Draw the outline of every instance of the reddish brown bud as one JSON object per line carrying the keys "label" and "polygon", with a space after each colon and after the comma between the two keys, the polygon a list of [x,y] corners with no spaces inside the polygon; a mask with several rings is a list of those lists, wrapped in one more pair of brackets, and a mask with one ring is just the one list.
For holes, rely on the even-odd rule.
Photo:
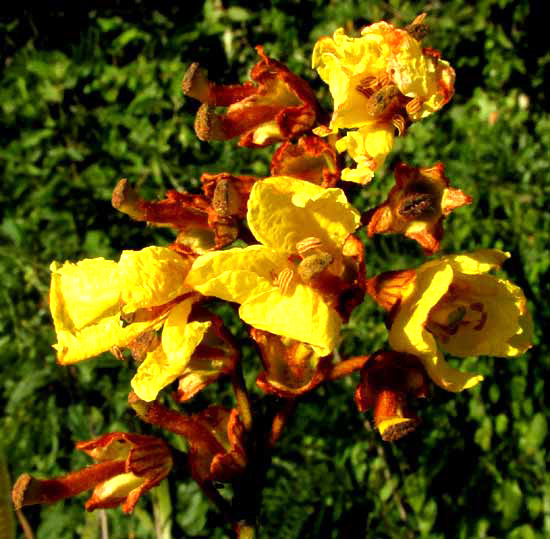
{"label": "reddish brown bud", "polygon": [[359,411],[363,412],[369,409],[373,411],[374,421],[384,441],[394,441],[415,430],[420,420],[408,405],[407,397],[426,397],[428,389],[428,377],[420,361],[414,356],[393,352],[378,352],[367,361],[361,371],[361,380],[355,394],[355,401]]}
{"label": "reddish brown bud", "polygon": [[340,174],[339,158],[336,152],[325,139],[314,135],[304,135],[295,143],[287,141],[276,151],[272,158],[271,171],[271,176],[289,176],[299,178],[324,187],[334,187],[339,180]]}

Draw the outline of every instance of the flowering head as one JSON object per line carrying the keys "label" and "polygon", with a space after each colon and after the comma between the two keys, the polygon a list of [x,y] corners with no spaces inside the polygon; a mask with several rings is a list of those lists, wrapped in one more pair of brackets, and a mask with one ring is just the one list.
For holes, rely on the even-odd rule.
{"label": "flowering head", "polygon": [[400,162],[395,169],[396,184],[391,190],[385,202],[371,211],[367,217],[368,221],[368,233],[370,237],[378,233],[401,233],[408,237],[417,241],[423,248],[426,254],[432,254],[438,250],[443,233],[442,220],[458,207],[471,203],[472,199],[460,190],[449,187],[449,179],[445,176],[443,164],[439,164],[429,167],[414,167]]}
{"label": "flowering head", "polygon": [[525,297],[521,289],[509,281],[485,274],[492,269],[499,267],[509,254],[496,250],[481,250],[467,254],[448,256],[428,262],[416,269],[383,274],[368,280],[368,290],[375,300],[391,312],[390,345],[394,350],[415,355],[421,360],[431,379],[441,387],[450,391],[459,391],[476,385],[484,377],[459,371],[450,366],[443,357],[443,351],[459,357],[478,355],[516,356],[526,351],[532,344],[532,320],[527,310]]}
{"label": "flowering head", "polygon": [[334,100],[334,110],[329,126],[315,131],[319,134],[337,133],[340,128],[356,128],[338,141],[336,146],[339,152],[347,151],[357,164],[356,169],[344,169],[341,179],[365,184],[372,179],[375,170],[379,168],[392,148],[395,130],[401,135],[411,122],[419,120],[440,109],[453,95],[454,71],[447,62],[441,60],[438,52],[422,47],[420,41],[423,16],[419,16],[407,29],[398,29],[385,22],[379,22],[363,28],[359,38],[348,37],[342,28],[337,30],[332,37],[321,38],[316,44],[313,53],[312,65],[329,87]]}
{"label": "flowering head", "polygon": [[85,507],[89,511],[100,508],[111,508],[121,505],[124,512],[128,513],[132,512],[141,495],[155,486],[171,472],[173,463],[170,449],[163,441],[155,437],[121,432],[114,432],[89,441],[77,443],[76,448],[86,453],[95,460],[96,464],[63,477],[46,480],[36,479],[27,474],[21,475],[14,486],[12,495],[15,508],[19,510],[22,506],[43,503],[53,503],[93,488],[92,496],[86,503]]}
{"label": "flowering head", "polygon": [[[242,85],[218,85],[208,80],[206,73],[196,64],[192,64],[184,77],[182,86],[184,94],[199,100],[202,104],[197,113],[195,124],[195,131],[200,140],[227,140],[240,136],[239,145],[247,147],[261,147],[276,142],[293,138],[310,129],[315,123],[318,112],[318,105],[314,94],[308,84],[279,62],[266,56],[262,47],[258,45],[257,50],[260,60],[251,71],[252,82],[247,82]],[[215,113],[215,106],[227,107],[226,113],[222,115]]]}

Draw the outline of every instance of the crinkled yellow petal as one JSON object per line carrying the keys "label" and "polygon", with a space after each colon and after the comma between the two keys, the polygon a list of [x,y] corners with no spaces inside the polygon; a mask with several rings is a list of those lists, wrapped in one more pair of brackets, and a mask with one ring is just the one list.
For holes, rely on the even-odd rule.
{"label": "crinkled yellow petal", "polygon": [[315,237],[320,239],[326,249],[333,251],[340,251],[346,238],[360,225],[360,215],[347,200],[342,189],[332,188],[326,189],[309,182],[289,177],[281,176],[269,178],[261,182],[256,182],[249,197],[247,220],[250,228],[256,239],[268,247],[287,253],[296,253],[296,243],[308,237]]}
{"label": "crinkled yellow petal", "polygon": [[77,263],[65,262],[61,267],[54,261],[50,267],[51,272],[50,307],[56,329],[78,330],[106,316],[116,314],[119,310],[119,293],[117,264],[113,261],[98,258],[81,260]]}
{"label": "crinkled yellow petal", "polygon": [[120,313],[103,318],[90,325],[79,330],[69,330],[60,327],[56,327],[57,338],[58,342],[53,346],[57,351],[57,359],[60,364],[70,364],[94,357],[115,347],[126,347],[140,335],[146,331],[157,328],[161,325],[165,316],[142,322],[137,322],[124,326],[120,318]]}
{"label": "crinkled yellow petal", "polygon": [[494,269],[498,269],[504,261],[511,257],[510,253],[494,249],[481,249],[474,252],[456,255],[447,256],[442,258],[442,262],[447,262],[453,265],[456,271],[464,274],[475,275],[486,273]]}
{"label": "crinkled yellow petal", "polygon": [[290,295],[282,295],[278,289],[272,290],[248,300],[242,304],[239,310],[239,314],[243,321],[258,329],[294,339],[314,346],[322,356],[327,355],[334,349],[338,342],[341,320],[337,312],[326,304],[320,294],[310,287],[297,283]]}
{"label": "crinkled yellow petal", "polygon": [[188,322],[188,318],[193,302],[192,298],[183,301],[172,309],[164,325],[161,343],[158,347],[148,354],[145,360],[141,364],[131,382],[133,390],[140,399],[149,402],[156,398],[160,390],[178,378],[185,370],[195,349],[201,341],[205,333],[210,326],[211,322]]}
{"label": "crinkled yellow petal", "polygon": [[312,62],[313,68],[317,69],[321,77],[328,85],[334,100],[334,113],[331,119],[330,128],[334,131],[340,128],[360,127],[371,119],[366,106],[366,96],[357,89],[370,77],[381,77],[387,72],[390,49],[388,42],[380,32],[374,31],[360,38],[353,38],[345,35],[344,31],[341,27],[334,33],[333,38],[326,37],[319,40],[314,47]]}
{"label": "crinkled yellow petal", "polygon": [[444,389],[457,392],[472,387],[482,380],[482,376],[462,372],[450,366],[444,359],[438,348],[435,338],[424,326],[428,318],[430,310],[434,307],[447,291],[453,280],[454,271],[450,265],[436,261],[423,265],[417,272],[416,284],[411,294],[405,298],[393,322],[389,336],[390,345],[394,350],[415,355],[421,360],[431,379],[438,385]]}
{"label": "crinkled yellow petal", "polygon": [[375,171],[384,163],[386,156],[392,151],[395,130],[393,126],[381,126],[372,124],[355,131],[350,131],[342,138],[337,141],[336,148],[339,152],[347,151],[352,159],[357,162],[357,169],[344,169],[341,180],[352,181],[363,184],[368,183],[372,178]]}
{"label": "crinkled yellow petal", "polygon": [[61,266],[55,263],[51,265],[52,277],[50,293],[50,305],[58,342],[54,347],[57,351],[57,359],[62,364],[72,363],[93,357],[115,346],[124,347],[145,331],[160,324],[162,317],[150,320],[138,322],[122,327],[119,298],[120,292],[117,265],[114,261],[99,259],[86,259],[75,264],[67,262]]}
{"label": "crinkled yellow petal", "polygon": [[123,251],[118,266],[121,291],[121,300],[124,305],[123,309],[124,313],[131,313],[140,308],[147,308],[162,305],[191,290],[183,283],[192,262],[167,248],[153,246],[137,251]]}
{"label": "crinkled yellow petal", "polygon": [[255,245],[244,248],[237,248],[221,251],[216,251],[202,255],[196,259],[186,278],[186,284],[206,296],[214,296],[227,301],[242,303],[249,298],[266,292],[275,288],[274,281],[281,270],[289,266],[286,254],[269,249],[261,245]]}
{"label": "crinkled yellow petal", "polygon": [[329,85],[333,96],[337,96],[340,89],[338,85],[342,72],[349,77],[361,75],[365,76],[372,75],[378,75],[385,71],[390,50],[389,45],[381,34],[374,32],[359,38],[347,37],[343,28],[339,28],[334,33],[332,38],[328,37],[321,38],[315,45],[312,57],[312,67],[317,70],[322,79]]}
{"label": "crinkled yellow petal", "polygon": [[526,309],[526,301],[521,289],[508,281],[488,275],[464,275],[460,279],[470,290],[469,296],[475,297],[475,301],[482,303],[487,319],[482,329],[476,330],[471,325],[460,327],[456,334],[449,336],[448,341],[440,343],[441,348],[445,351],[459,357],[465,357],[475,355],[487,355],[504,357],[522,354],[531,345],[532,335],[529,324],[523,324],[523,320],[528,321],[530,317]]}

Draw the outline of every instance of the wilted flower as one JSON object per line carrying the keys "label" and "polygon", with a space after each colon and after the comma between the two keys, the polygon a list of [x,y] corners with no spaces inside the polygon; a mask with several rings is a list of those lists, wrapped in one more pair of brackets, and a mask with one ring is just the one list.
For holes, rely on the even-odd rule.
{"label": "wilted flower", "polygon": [[257,179],[245,176],[233,176],[226,174],[211,175],[206,174],[201,177],[205,195],[183,193],[173,190],[167,191],[165,199],[158,201],[146,201],[131,187],[126,179],[119,180],[113,192],[112,203],[115,208],[136,220],[146,222],[151,225],[170,227],[178,231],[178,235],[175,244],[179,251],[191,254],[198,254],[213,249],[222,247],[234,241],[239,235],[239,224],[236,218],[240,216],[239,212],[243,204],[246,212],[246,202],[251,186]]}
{"label": "wilted flower", "polygon": [[311,183],[288,177],[274,177],[255,183],[249,199],[247,219],[251,232],[263,244],[208,253],[198,257],[186,279],[187,284],[207,296],[214,296],[241,304],[239,314],[242,320],[256,328],[303,342],[318,348],[320,355],[328,355],[337,343],[341,321],[333,299],[320,292],[316,285],[325,273],[335,272],[330,280],[337,281],[340,273],[346,269],[345,260],[342,251],[348,237],[359,224],[359,214],[348,202],[340,189],[324,189]]}
{"label": "wilted flower", "polygon": [[368,237],[378,233],[401,233],[408,237],[417,241],[423,248],[426,254],[432,254],[438,250],[443,233],[443,219],[455,209],[471,203],[471,197],[465,194],[461,190],[449,187],[449,180],[444,173],[444,167],[441,163],[428,167],[414,167],[400,162],[395,169],[396,184],[391,190],[385,202],[371,211],[367,217],[368,221]]}
{"label": "wilted flower", "polygon": [[312,62],[313,66],[328,85],[334,100],[334,111],[328,128],[320,128],[314,131],[322,135],[337,133],[340,128],[357,129],[349,132],[336,143],[337,151],[348,152],[357,165],[354,169],[344,169],[341,179],[365,184],[369,182],[392,148],[395,129],[401,135],[410,123],[421,119],[438,110],[451,99],[454,91],[454,71],[447,62],[441,60],[438,52],[421,46],[423,13],[407,29],[398,29],[385,22],[379,22],[363,28],[359,38],[348,37],[340,27],[331,37],[321,38],[315,45]]}
{"label": "wilted flower", "polygon": [[340,179],[341,173],[338,156],[335,150],[326,140],[314,135],[304,135],[295,143],[288,141],[282,144],[274,154],[271,163],[271,176],[289,176],[305,180],[323,187],[334,187]]}
{"label": "wilted flower", "polygon": [[323,381],[330,365],[329,357],[321,358],[310,345],[297,341],[252,328],[250,334],[259,347],[265,371],[261,372],[256,380],[257,385],[266,392],[275,394],[280,397],[293,398],[311,390]]}
{"label": "wilted flower", "polygon": [[391,324],[389,338],[391,347],[396,351],[415,355],[421,360],[431,379],[441,387],[450,391],[459,391],[474,386],[484,378],[480,375],[465,373],[450,366],[443,357],[443,351],[459,357],[482,355],[505,356],[516,356],[525,352],[532,344],[532,320],[527,310],[526,299],[521,289],[509,281],[485,274],[491,270],[499,267],[510,255],[499,250],[479,250],[472,253],[448,256],[428,262],[416,269],[385,273],[368,280],[368,291],[377,302],[390,311]]}
{"label": "wilted flower", "polygon": [[27,474],[21,475],[14,486],[12,496],[15,509],[34,504],[52,503],[71,497],[93,488],[92,496],[86,503],[85,508],[90,511],[99,508],[110,508],[122,505],[123,512],[130,513],[143,493],[158,485],[170,472],[173,464],[170,449],[162,440],[154,437],[122,432],[114,432],[89,441],[76,443],[76,448],[85,452],[95,460],[96,464],[62,477],[44,480],[37,479]]}
{"label": "wilted flower", "polygon": [[244,471],[247,463],[247,458],[243,443],[244,429],[237,410],[228,410],[220,406],[211,406],[197,414],[189,415],[168,409],[156,402],[148,403],[140,400],[136,395],[131,393],[129,397],[129,403],[142,420],[185,437],[190,445],[189,462],[192,476],[200,484],[210,481],[230,481]]}
{"label": "wilted flower", "polygon": [[[195,124],[195,131],[200,140],[227,140],[239,136],[239,145],[249,147],[261,147],[279,141],[295,137],[309,130],[314,125],[318,112],[318,106],[314,93],[305,81],[293,73],[281,63],[266,56],[262,46],[255,47],[261,59],[251,71],[252,82],[247,82],[241,85],[219,85],[208,80],[206,72],[196,63],[192,64],[185,75],[182,86],[184,94],[199,100],[202,104],[197,113]],[[215,114],[215,106],[228,107],[224,115]]]}
{"label": "wilted flower", "polygon": [[381,351],[372,355],[361,370],[361,379],[355,394],[355,402],[360,412],[364,412],[369,409],[373,411],[374,421],[384,441],[394,441],[415,430],[420,421],[416,414],[409,406],[408,401],[409,397],[426,397],[428,390],[428,379],[422,363],[414,356],[390,351]]}

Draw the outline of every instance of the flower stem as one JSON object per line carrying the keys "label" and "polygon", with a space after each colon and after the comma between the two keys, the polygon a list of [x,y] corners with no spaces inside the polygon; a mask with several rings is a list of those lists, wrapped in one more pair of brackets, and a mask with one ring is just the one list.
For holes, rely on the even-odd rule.
{"label": "flower stem", "polygon": [[288,399],[283,402],[281,407],[274,417],[272,423],[271,430],[268,441],[268,447],[273,447],[282,435],[282,432],[289,418],[296,408],[296,399]]}
{"label": "flower stem", "polygon": [[232,383],[237,403],[240,418],[246,431],[251,432],[253,423],[252,414],[248,393],[245,384],[240,361],[238,361],[232,376]]}
{"label": "flower stem", "polygon": [[335,380],[346,376],[362,368],[371,356],[356,356],[344,360],[332,366],[332,367],[328,374],[327,379],[330,380]]}

